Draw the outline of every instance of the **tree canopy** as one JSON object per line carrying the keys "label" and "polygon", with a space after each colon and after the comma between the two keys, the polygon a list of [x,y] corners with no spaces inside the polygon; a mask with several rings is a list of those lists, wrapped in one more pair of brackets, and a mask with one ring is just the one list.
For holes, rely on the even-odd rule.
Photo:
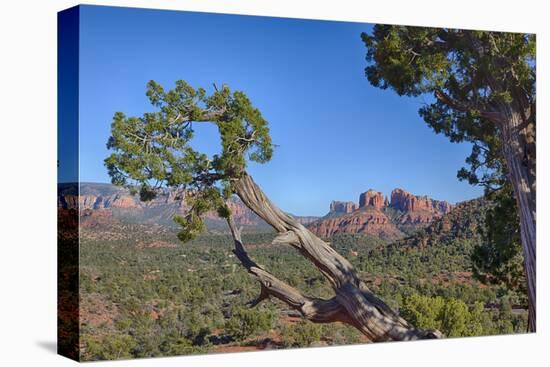
{"label": "tree canopy", "polygon": [[375,25],[372,34],[363,33],[362,38],[367,48],[367,60],[366,75],[371,84],[382,89],[391,88],[400,95],[417,96],[424,94],[434,94],[434,101],[420,108],[419,114],[436,133],[444,134],[453,142],[469,142],[473,144],[471,155],[466,159],[470,169],[463,168],[459,172],[459,178],[468,180],[471,184],[480,184],[489,189],[498,189],[504,184],[506,171],[503,163],[502,140],[498,133],[498,104],[520,103],[526,122],[535,122],[535,35],[529,34],[476,31],[436,28],[401,26]]}
{"label": "tree canopy", "polygon": [[372,85],[384,89],[390,88],[401,96],[434,96],[419,109],[419,114],[437,134],[444,134],[453,142],[468,142],[472,144],[471,154],[466,158],[467,167],[458,170],[457,178],[485,187],[486,197],[495,203],[494,209],[488,210],[484,232],[485,244],[477,248],[474,257],[477,274],[483,279],[483,272],[492,273],[492,280],[510,282],[511,278],[522,279],[518,271],[518,262],[522,260],[519,249],[521,240],[530,301],[530,328],[535,331],[536,277],[536,249],[535,244],[536,220],[536,39],[534,34],[528,34],[403,26],[376,25],[371,34],[363,33],[361,37],[367,49],[365,74]]}
{"label": "tree canopy", "polygon": [[[174,88],[167,91],[153,80],[147,84],[146,94],[154,110],[139,117],[128,117],[121,112],[115,113],[107,146],[113,153],[104,160],[113,184],[126,186],[138,193],[143,201],[152,200],[165,189],[175,191],[180,197],[184,195],[190,208],[185,217],[177,216],[173,219],[183,227],[178,237],[183,241],[187,241],[195,237],[205,229],[202,215],[211,210],[217,210],[222,217],[227,217],[229,213],[224,201],[232,195],[231,182],[243,174],[248,161],[264,163],[272,158],[273,146],[269,132],[268,123],[243,92],[230,90],[225,84],[219,90],[216,86],[209,96],[204,88],[195,89],[183,80],[177,80]],[[199,123],[212,123],[218,128],[222,152],[211,157],[193,148],[194,126]]]}

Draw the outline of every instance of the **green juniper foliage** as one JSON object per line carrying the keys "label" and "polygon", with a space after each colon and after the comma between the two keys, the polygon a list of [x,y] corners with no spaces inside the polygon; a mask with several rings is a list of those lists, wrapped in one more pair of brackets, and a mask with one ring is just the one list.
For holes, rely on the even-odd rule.
{"label": "green juniper foliage", "polygon": [[434,94],[435,100],[420,109],[419,113],[435,132],[444,134],[453,142],[469,142],[473,144],[471,156],[466,159],[470,169],[463,168],[459,173],[459,177],[473,184],[482,184],[489,188],[498,188],[502,186],[506,173],[503,166],[501,141],[497,132],[498,126],[490,121],[490,117],[480,112],[493,110],[496,105],[516,102],[533,109],[528,121],[535,123],[535,34],[508,33],[402,26],[376,25],[371,35],[363,33],[362,38],[367,48],[367,58],[366,76],[371,84],[382,89],[390,88],[403,96],[418,96],[424,94]]}
{"label": "green juniper foliage", "polygon": [[264,311],[260,309],[238,307],[233,310],[231,317],[225,323],[225,329],[230,336],[237,340],[243,340],[253,336],[255,336],[264,331],[269,330],[272,328],[275,318],[274,312]]}
{"label": "green juniper foliage", "polygon": [[491,321],[485,319],[489,316],[483,313],[483,304],[479,302],[474,303],[471,307],[461,300],[453,298],[445,299],[439,296],[435,297],[430,297],[417,294],[413,294],[405,299],[401,310],[401,314],[413,323],[417,327],[442,330],[449,337],[453,337],[474,336],[483,335],[484,329],[483,324]]}
{"label": "green juniper foliage", "polygon": [[518,290],[525,294],[525,278],[523,270],[523,260],[516,203],[511,191],[511,187],[508,183],[503,189],[488,194],[493,204],[486,212],[485,221],[485,226],[481,227],[480,231],[483,241],[475,247],[472,254],[472,262],[474,273],[477,277],[486,283],[499,284],[505,284],[508,288]]}
{"label": "green juniper foliage", "polygon": [[[129,187],[145,201],[154,199],[159,193],[169,190],[176,191],[180,200],[184,194],[190,209],[185,217],[175,216],[174,221],[183,227],[178,237],[183,241],[193,239],[205,229],[202,217],[210,210],[217,210],[221,216],[227,217],[231,214],[224,202],[232,195],[231,182],[239,178],[246,169],[247,161],[265,163],[271,159],[273,148],[267,122],[243,92],[230,90],[225,84],[208,96],[204,88],[195,89],[182,80],[178,80],[173,89],[165,91],[163,87],[154,81],[148,82],[146,94],[154,108],[153,112],[144,113],[141,117],[128,117],[121,112],[115,113],[107,146],[113,153],[104,161],[113,184]],[[200,123],[212,123],[218,128],[221,144],[221,152],[211,157],[194,149],[190,144],[195,134],[194,125]]]}
{"label": "green juniper foliage", "polygon": [[368,64],[365,70],[366,76],[371,84],[382,89],[390,88],[402,96],[426,96],[430,102],[420,108],[419,114],[436,133],[445,135],[453,142],[468,142],[472,144],[471,154],[466,158],[467,167],[460,169],[457,175],[459,179],[485,187],[486,198],[494,202],[494,208],[488,211],[484,233],[485,243],[477,249],[474,255],[477,273],[484,280],[491,279],[501,281],[518,275],[518,257],[521,264],[518,211],[504,154],[503,125],[495,116],[503,111],[515,111],[521,115],[526,131],[520,150],[522,162],[529,170],[529,179],[534,184],[536,102],[535,93],[536,85],[535,34],[526,34],[402,26],[376,25],[370,35],[364,32],[361,36],[367,50],[366,59]]}

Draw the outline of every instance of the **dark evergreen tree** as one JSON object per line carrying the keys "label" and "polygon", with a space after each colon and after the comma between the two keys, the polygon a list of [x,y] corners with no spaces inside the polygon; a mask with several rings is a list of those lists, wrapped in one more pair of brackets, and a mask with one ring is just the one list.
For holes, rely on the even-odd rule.
{"label": "dark evergreen tree", "polygon": [[[453,142],[467,141],[473,144],[472,153],[467,159],[469,167],[459,171],[459,177],[472,183],[484,185],[489,191],[500,190],[508,183],[512,186],[521,227],[520,236],[522,245],[530,311],[529,330],[536,331],[536,155],[535,142],[536,130],[535,35],[527,34],[464,30],[440,28],[376,25],[371,34],[363,33],[362,38],[367,48],[367,62],[366,75],[371,84],[382,89],[390,88],[403,96],[433,95],[433,101],[420,109],[419,113],[435,132],[444,134]],[[513,219],[516,213],[508,213]]]}

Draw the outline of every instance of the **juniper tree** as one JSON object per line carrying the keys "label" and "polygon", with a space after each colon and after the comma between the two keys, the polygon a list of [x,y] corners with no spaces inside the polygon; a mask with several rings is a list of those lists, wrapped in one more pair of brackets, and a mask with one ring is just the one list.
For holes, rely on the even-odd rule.
{"label": "juniper tree", "polygon": [[486,284],[502,285],[521,294],[526,294],[525,279],[523,268],[524,261],[522,253],[518,213],[516,203],[510,183],[506,183],[501,189],[489,192],[486,196],[490,205],[485,214],[485,225],[478,228],[482,238],[481,242],[475,246],[471,257],[474,276]]}
{"label": "juniper tree", "polygon": [[[470,166],[459,171],[458,177],[471,183],[485,186],[488,193],[505,189],[507,184],[511,185],[519,215],[521,239],[529,302],[529,329],[534,332],[536,328],[536,155],[535,142],[536,130],[535,35],[527,34],[418,27],[376,25],[370,34],[363,33],[362,37],[367,49],[366,57],[367,61],[366,75],[371,85],[384,89],[390,88],[400,95],[409,96],[432,95],[432,100],[419,110],[420,115],[434,131],[445,135],[453,142],[469,142],[473,144],[472,152],[466,161]],[[509,213],[511,218],[515,218],[515,213]]]}
{"label": "juniper tree", "polygon": [[[296,220],[275,206],[247,172],[247,164],[251,162],[266,163],[272,157],[273,147],[267,122],[243,92],[231,90],[225,85],[208,95],[203,88],[195,89],[180,79],[173,89],[167,91],[154,81],[147,83],[147,95],[154,109],[138,117],[129,117],[119,111],[114,116],[107,146],[113,153],[104,160],[113,184],[126,186],[139,193],[141,200],[150,200],[168,190],[179,200],[185,200],[189,208],[185,216],[178,216],[174,219],[181,227],[178,237],[185,242],[199,235],[206,228],[203,219],[206,213],[214,210],[226,220],[234,240],[234,252],[242,264],[260,283],[260,295],[249,304],[254,306],[266,299],[273,297],[282,301],[312,322],[326,323],[339,321],[353,326],[374,341],[423,339],[442,337],[441,332],[416,329],[372,293],[359,278],[351,264],[326,243],[317,237]],[[277,278],[250,258],[242,242],[240,229],[236,226],[227,202],[233,195],[237,195],[243,203],[279,233],[272,243],[290,245],[314,264],[330,283],[334,291],[334,297],[327,299],[310,297]],[[220,135],[221,151],[211,157],[194,149],[191,144],[197,124],[213,124]]]}

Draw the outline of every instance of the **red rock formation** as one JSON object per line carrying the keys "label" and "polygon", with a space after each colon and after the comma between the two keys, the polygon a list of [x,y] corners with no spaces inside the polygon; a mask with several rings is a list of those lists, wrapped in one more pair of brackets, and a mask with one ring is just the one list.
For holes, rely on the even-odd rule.
{"label": "red rock formation", "polygon": [[382,193],[371,189],[370,188],[367,192],[360,194],[359,201],[359,208],[363,208],[367,206],[371,206],[379,210],[384,206],[384,197]]}
{"label": "red rock formation", "polygon": [[453,209],[455,208],[455,205],[449,203],[445,201],[436,201],[434,200],[436,208],[443,214],[447,214],[448,213]]}
{"label": "red rock formation", "polygon": [[403,235],[384,213],[374,207],[367,206],[360,210],[357,210],[351,213],[335,217],[329,217],[310,224],[308,228],[318,235],[326,238],[339,233],[357,233],[370,235],[388,239],[394,239],[399,238]]}
{"label": "red rock formation", "polygon": [[295,216],[294,218],[300,223],[304,225],[307,225],[316,221],[319,220],[319,217],[313,216]]}
{"label": "red rock formation", "polygon": [[58,197],[58,208],[69,209],[77,209],[80,207],[89,209],[93,208],[93,202],[90,206],[90,201],[92,201],[92,198],[87,196],[81,196],[75,195],[69,194],[71,195],[66,195]]}
{"label": "red rock formation", "polygon": [[358,208],[357,207],[356,203],[350,201],[346,202],[338,201],[332,201],[330,205],[330,213],[337,214],[347,214],[352,212],[356,210]]}
{"label": "red rock formation", "polygon": [[[412,228],[424,227],[452,209],[453,205],[443,201],[438,201],[427,197],[416,196],[401,189],[394,189],[391,194],[391,202],[380,192],[371,189],[360,195],[358,209],[352,203],[332,202],[329,214],[322,219],[309,225],[310,229],[320,236],[329,237],[338,233],[359,233],[377,236],[388,239],[395,239],[404,235],[400,230],[408,231]],[[399,215],[390,220],[384,211],[389,207],[395,209]]]}
{"label": "red rock formation", "polygon": [[118,222],[113,216],[112,209],[106,209],[102,208],[100,209],[84,209],[79,212],[81,213],[80,220],[80,226],[87,228],[96,227],[104,225],[107,225],[112,222]]}
{"label": "red rock formation", "polygon": [[410,201],[413,195],[401,189],[397,188],[391,192],[391,197],[390,206],[395,209],[402,211],[408,211],[410,206]]}
{"label": "red rock formation", "polygon": [[58,206],[67,209],[74,209],[78,208],[81,210],[91,209],[89,210],[116,208],[137,208],[141,207],[137,198],[127,194],[117,194],[105,196],[99,195],[84,194],[82,195],[63,195],[58,197]]}
{"label": "red rock formation", "polygon": [[[147,202],[140,201],[139,197],[131,195],[128,190],[122,189],[111,185],[90,183],[80,185],[80,195],[74,195],[74,190],[65,194],[61,191],[58,196],[58,208],[65,209],[79,209],[81,220],[81,225],[85,227],[92,227],[107,224],[111,222],[125,222],[159,224],[172,224],[174,215],[185,215],[188,209],[185,199],[185,194],[176,196],[173,192],[169,192]],[[228,204],[237,225],[262,227],[266,231],[267,225],[260,218],[237,199],[233,198]],[[222,228],[226,225],[224,219],[218,217],[216,210],[206,214],[206,219],[217,228]],[[304,225],[318,219],[318,217],[296,217]]]}
{"label": "red rock formation", "polygon": [[[113,198],[109,198],[105,202],[103,206],[105,208],[135,209],[141,208],[138,197],[128,195],[120,194],[116,194]],[[98,201],[103,203],[103,200]]]}
{"label": "red rock formation", "polygon": [[400,211],[404,212],[398,219],[399,223],[404,224],[426,224],[431,222],[435,219],[449,212],[454,206],[448,202],[442,201],[434,200],[426,196],[416,196],[402,189],[394,189],[391,194],[391,198],[390,207]]}

